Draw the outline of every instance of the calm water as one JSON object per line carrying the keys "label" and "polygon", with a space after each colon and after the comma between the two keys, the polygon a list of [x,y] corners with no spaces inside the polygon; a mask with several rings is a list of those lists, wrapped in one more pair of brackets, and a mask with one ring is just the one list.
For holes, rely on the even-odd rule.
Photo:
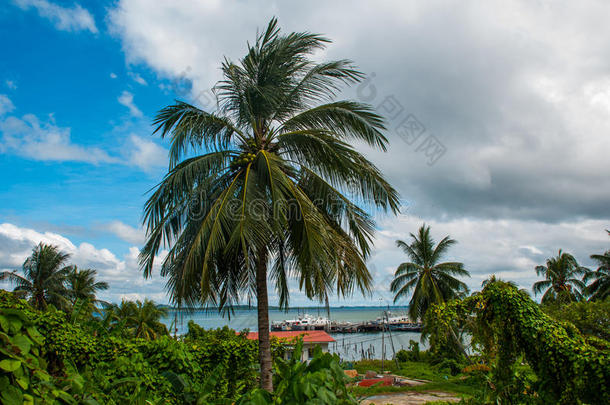
{"label": "calm water", "polygon": [[[428,347],[420,341],[421,334],[417,332],[397,332],[387,333],[368,333],[331,334],[336,342],[329,345],[330,352],[338,353],[343,360],[360,360],[363,355],[378,359],[382,358],[383,346],[385,344],[385,359],[391,358],[393,353],[392,342],[396,351],[407,348],[411,339],[419,342],[422,350]],[[257,331],[257,314],[256,309],[237,309],[230,319],[226,318],[215,312],[198,311],[188,314],[178,314],[178,334],[186,333],[188,321],[192,320],[206,329],[212,329],[227,326],[238,331],[246,329]],[[330,320],[337,321],[361,322],[374,320],[380,316],[387,307],[340,307],[331,309]],[[296,318],[304,313],[314,316],[326,316],[326,310],[322,308],[295,309],[287,311],[269,310],[270,322]],[[404,315],[407,307],[389,307],[392,315]],[[174,322],[175,312],[170,311],[169,316],[162,321],[169,326]]]}

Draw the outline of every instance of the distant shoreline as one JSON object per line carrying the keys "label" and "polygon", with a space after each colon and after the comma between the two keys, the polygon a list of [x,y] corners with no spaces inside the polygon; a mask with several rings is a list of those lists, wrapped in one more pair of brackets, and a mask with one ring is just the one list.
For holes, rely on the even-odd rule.
{"label": "distant shoreline", "polygon": [[[362,309],[379,309],[384,310],[386,309],[405,310],[409,309],[408,305],[398,306],[400,305],[374,305],[370,306],[363,305],[359,306],[333,306],[329,307],[330,311],[335,310],[355,309],[353,310]],[[326,310],[326,307],[322,306],[305,306],[291,307],[287,309],[282,309],[278,306],[269,306],[269,310],[277,310],[285,312],[295,311],[320,310]],[[168,309],[169,310],[194,311],[219,311],[218,307],[208,307],[186,308],[180,308],[168,305],[158,305],[159,307]],[[252,305],[237,305],[232,307],[233,310],[256,310],[257,307]]]}

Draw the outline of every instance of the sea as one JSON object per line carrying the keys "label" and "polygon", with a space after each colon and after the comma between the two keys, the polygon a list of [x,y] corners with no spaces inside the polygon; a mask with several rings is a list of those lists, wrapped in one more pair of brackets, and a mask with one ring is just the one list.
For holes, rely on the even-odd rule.
{"label": "sea", "polygon": [[[419,343],[421,351],[427,349],[427,342],[421,342],[421,332],[405,332],[391,331],[393,332],[345,333],[332,333],[331,336],[335,339],[334,343],[329,344],[329,351],[338,354],[345,361],[356,361],[364,358],[381,359],[392,359],[394,352],[408,348],[411,340]],[[237,331],[247,330],[252,331],[257,331],[257,313],[256,308],[238,308],[230,316],[224,316],[216,311],[197,310],[186,313],[181,311],[170,310],[167,317],[161,320],[171,329],[177,318],[177,334],[183,334],[189,330],[187,324],[191,320],[206,329],[214,329],[228,326]],[[405,315],[408,308],[403,306],[377,307],[361,306],[330,307],[330,321],[342,321],[357,322],[372,321],[382,316],[384,311],[389,311],[392,316],[398,316]],[[319,316],[328,317],[325,307],[311,308],[293,308],[287,311],[276,309],[270,309],[269,314],[270,322],[295,319],[300,315],[308,314],[315,317]]]}

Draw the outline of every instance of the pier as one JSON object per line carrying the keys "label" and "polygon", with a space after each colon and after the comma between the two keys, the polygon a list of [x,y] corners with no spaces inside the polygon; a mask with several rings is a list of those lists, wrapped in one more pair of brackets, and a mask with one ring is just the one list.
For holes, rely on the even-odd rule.
{"label": "pier", "polygon": [[406,316],[398,317],[390,317],[386,314],[382,317],[373,320],[360,322],[336,321],[331,321],[326,318],[320,317],[315,318],[306,314],[297,319],[273,322],[271,326],[271,331],[295,331],[318,330],[323,330],[330,333],[360,333],[389,331],[398,332],[421,332],[422,323],[412,322]]}

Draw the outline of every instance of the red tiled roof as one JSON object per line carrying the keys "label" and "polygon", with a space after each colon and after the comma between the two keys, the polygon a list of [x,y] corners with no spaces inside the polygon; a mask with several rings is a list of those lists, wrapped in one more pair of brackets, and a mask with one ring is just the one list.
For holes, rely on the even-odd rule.
{"label": "red tiled roof", "polygon": [[[270,336],[282,339],[286,339],[290,340],[296,337],[303,337],[303,342],[310,343],[335,342],[335,341],[329,334],[324,331],[318,330],[312,331],[286,331],[270,332]],[[246,339],[254,340],[258,340],[258,332],[249,332]]]}

